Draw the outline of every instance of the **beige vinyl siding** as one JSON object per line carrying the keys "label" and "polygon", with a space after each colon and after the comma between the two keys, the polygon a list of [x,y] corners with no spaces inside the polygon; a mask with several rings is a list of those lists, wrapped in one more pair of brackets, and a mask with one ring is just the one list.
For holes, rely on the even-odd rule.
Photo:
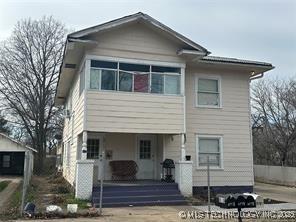
{"label": "beige vinyl siding", "polygon": [[181,158],[181,135],[164,135],[164,159],[172,159],[176,162],[180,160]]}
{"label": "beige vinyl siding", "polygon": [[184,46],[181,43],[173,42],[169,39],[163,36],[163,32],[162,34],[141,24],[131,24],[124,27],[117,28],[110,31],[92,36],[92,38],[98,42],[97,46],[92,49],[87,51],[87,54],[94,55],[106,56],[137,59],[141,59],[157,61],[184,62],[184,60],[177,55],[176,52]]}
{"label": "beige vinyl siding", "polygon": [[183,131],[183,96],[169,96],[148,94],[134,93],[109,92],[97,91],[87,91],[87,108],[86,127],[88,131],[109,132],[143,133],[179,133]]}
{"label": "beige vinyl siding", "polygon": [[[69,140],[71,145],[70,150],[70,163],[68,167],[66,163],[67,161],[67,156],[63,156],[63,174],[70,184],[73,184],[75,179],[75,173],[77,156],[78,144],[78,136],[83,130],[83,126],[84,104],[84,92],[80,96],[79,92],[80,76],[76,75],[71,89],[72,91],[72,111],[71,118],[65,118],[64,124],[64,128],[63,133],[64,131],[63,141],[66,146]],[[72,117],[74,122],[72,123]]]}
{"label": "beige vinyl siding", "polygon": [[[247,73],[227,72],[223,71],[211,73],[209,69],[207,72],[192,68],[186,70],[186,116],[187,141],[186,146],[187,155],[191,155],[193,160],[193,186],[206,186],[207,182],[206,170],[197,169],[196,162],[196,135],[218,135],[223,137],[223,160],[224,169],[214,170],[211,171],[211,185],[215,186],[236,185],[242,186],[245,185],[253,185],[253,169],[250,133],[249,92],[249,76]],[[209,75],[221,76],[221,84],[222,108],[196,108],[195,84],[195,76],[204,76]]]}

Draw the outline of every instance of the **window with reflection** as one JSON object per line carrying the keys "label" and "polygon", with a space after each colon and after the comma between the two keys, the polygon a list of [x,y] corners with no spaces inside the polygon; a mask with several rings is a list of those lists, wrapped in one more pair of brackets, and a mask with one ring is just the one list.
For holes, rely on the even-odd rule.
{"label": "window with reflection", "polygon": [[90,89],[118,91],[126,92],[147,93],[175,95],[180,95],[180,89],[181,69],[177,67],[154,66],[150,65],[141,64],[123,63],[105,61],[91,60],[90,79],[89,87]]}

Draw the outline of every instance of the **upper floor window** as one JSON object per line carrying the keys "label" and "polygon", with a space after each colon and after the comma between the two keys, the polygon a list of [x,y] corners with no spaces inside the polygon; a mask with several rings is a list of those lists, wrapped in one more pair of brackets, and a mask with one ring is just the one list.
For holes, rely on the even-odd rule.
{"label": "upper floor window", "polygon": [[198,77],[196,82],[197,86],[196,85],[197,90],[196,94],[197,98],[197,106],[204,107],[220,107],[221,105],[220,97],[221,97],[220,83],[220,79],[218,78],[202,78]]}
{"label": "upper floor window", "polygon": [[130,92],[152,93],[161,94],[172,94],[176,95],[180,94],[180,87],[181,69],[176,67],[155,66],[138,64],[124,63],[111,62],[103,61],[91,60],[90,78],[89,89],[108,90]]}

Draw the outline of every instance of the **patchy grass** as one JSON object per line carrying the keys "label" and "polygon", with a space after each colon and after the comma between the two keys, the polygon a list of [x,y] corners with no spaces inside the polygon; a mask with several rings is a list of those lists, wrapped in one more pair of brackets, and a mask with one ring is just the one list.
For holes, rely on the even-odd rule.
{"label": "patchy grass", "polygon": [[[66,212],[67,204],[78,204],[78,211],[76,216],[84,216],[89,217],[98,216],[98,212],[93,210],[89,204],[89,201],[75,198],[73,190],[68,182],[63,178],[59,175],[55,175],[49,176],[33,176],[30,183],[28,187],[25,204],[28,202],[33,202],[36,206],[36,218],[40,218],[43,219],[49,217],[45,210],[48,205],[55,205],[60,206],[64,212],[61,217],[67,217],[71,216]],[[0,219],[14,220],[20,217],[20,209],[22,194],[22,182],[17,189],[13,194],[4,212],[0,214]]]}
{"label": "patchy grass", "polygon": [[[17,188],[16,190],[11,196],[8,202],[4,207],[3,211],[0,215],[0,220],[3,219],[10,219],[10,220],[19,218],[20,214],[20,210],[22,197],[22,193],[23,183],[20,183]],[[36,188],[37,190],[36,184],[32,184],[28,186],[26,198],[25,205],[26,203],[27,202],[33,202],[36,197]]]}
{"label": "patchy grass", "polygon": [[8,181],[1,181],[0,184],[0,192],[4,190],[8,185],[11,181],[7,180]]}
{"label": "patchy grass", "polygon": [[22,187],[22,183],[20,183],[16,190],[11,196],[9,201],[4,207],[3,212],[1,212],[0,216],[0,220],[10,220],[17,219],[20,215],[20,208],[22,195],[21,193]]}

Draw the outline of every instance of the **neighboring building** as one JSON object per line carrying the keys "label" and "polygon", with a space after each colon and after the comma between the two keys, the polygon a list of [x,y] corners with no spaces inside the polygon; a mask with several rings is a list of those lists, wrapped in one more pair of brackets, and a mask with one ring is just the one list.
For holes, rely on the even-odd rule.
{"label": "neighboring building", "polygon": [[24,171],[25,155],[26,151],[28,156],[28,161],[30,172],[31,173],[33,169],[33,163],[34,159],[33,154],[38,151],[25,145],[20,143],[17,141],[4,134],[0,133],[0,175],[23,175]]}
{"label": "neighboring building", "polygon": [[[77,190],[80,182],[76,167],[84,157],[82,150],[87,149],[87,159],[94,159],[94,184],[98,179],[98,158],[102,151],[108,154],[104,171],[104,180],[111,180],[111,173],[108,161],[113,160],[134,160],[138,166],[137,179],[159,180],[161,176],[161,162],[165,159],[173,159],[177,165],[175,178],[180,187],[185,182],[190,188],[187,194],[203,192],[207,185],[206,166],[206,157],[210,154],[211,168],[211,185],[215,190],[232,191],[251,191],[254,184],[253,173],[253,158],[250,125],[250,114],[249,87],[250,79],[262,77],[263,73],[273,68],[272,64],[230,58],[209,56],[210,52],[204,48],[145,14],[138,13],[82,30],[68,35],[55,100],[56,105],[64,105],[66,114],[63,136],[63,175]],[[182,168],[189,175],[189,179],[181,179]],[[191,156],[192,161],[185,161],[185,156]]]}

